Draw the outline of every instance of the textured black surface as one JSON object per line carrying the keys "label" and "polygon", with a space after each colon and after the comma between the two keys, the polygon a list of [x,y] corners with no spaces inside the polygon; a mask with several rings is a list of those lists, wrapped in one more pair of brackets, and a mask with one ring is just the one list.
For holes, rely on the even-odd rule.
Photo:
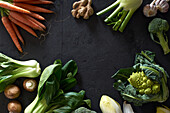
{"label": "textured black surface", "polygon": [[[150,50],[156,53],[156,59],[159,64],[164,67],[167,72],[170,73],[170,54],[164,56],[161,47],[155,43],[151,40],[147,29],[148,23],[154,18],[146,18],[143,14],[142,10],[144,5],[151,2],[151,0],[145,0],[142,6],[136,12],[130,21],[124,32],[122,33],[112,31],[111,26],[107,26],[103,21],[106,15],[98,17],[94,15],[88,20],[78,19],[74,19],[71,15],[72,3],[76,0],[55,0],[55,9],[52,5],[46,7],[51,7],[57,14],[42,14],[48,19],[46,25],[50,28],[49,33],[46,37],[45,41],[36,39],[29,34],[25,31],[20,29],[21,32],[26,42],[26,45],[23,50],[29,53],[22,57],[17,51],[8,34],[0,22],[0,52],[1,52],[16,59],[22,60],[35,59],[40,62],[43,69],[50,64],[52,64],[55,59],[61,59],[65,64],[68,60],[72,59],[76,61],[78,65],[79,69],[77,74],[78,84],[75,89],[77,91],[84,89],[86,92],[86,97],[92,99],[92,109],[93,109],[100,113],[99,102],[101,96],[105,94],[108,95],[116,100],[122,105],[123,100],[117,91],[112,87],[113,81],[110,76],[115,73],[118,69],[132,66],[136,52],[140,52],[142,50]],[[34,98],[37,92],[31,93],[23,90],[22,85],[22,81],[25,79],[18,79],[15,84],[19,85],[22,90],[21,96],[17,99],[22,103],[24,109]],[[136,113],[156,113],[156,106],[162,104],[156,103],[149,103],[144,105],[141,107],[133,107]],[[111,4],[115,0],[93,0],[93,7],[96,12],[102,9]],[[0,113],[7,113],[7,105],[9,101],[2,92],[0,95]],[[166,19],[170,22],[170,11],[165,14],[158,13],[157,17],[160,17]],[[163,104],[170,107],[170,98]],[[170,37],[170,30],[167,35]],[[170,86],[170,83],[167,84]]]}

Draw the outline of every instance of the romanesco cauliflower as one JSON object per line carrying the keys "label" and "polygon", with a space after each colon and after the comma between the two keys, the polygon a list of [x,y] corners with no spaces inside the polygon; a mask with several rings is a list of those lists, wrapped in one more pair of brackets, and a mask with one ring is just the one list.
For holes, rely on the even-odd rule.
{"label": "romanesco cauliflower", "polygon": [[130,78],[128,80],[133,87],[137,88],[140,94],[148,94],[146,95],[153,94],[157,94],[160,90],[160,84],[159,84],[155,81],[153,81],[147,77],[143,71],[142,72],[138,72],[134,73],[134,71],[131,76],[130,74]]}

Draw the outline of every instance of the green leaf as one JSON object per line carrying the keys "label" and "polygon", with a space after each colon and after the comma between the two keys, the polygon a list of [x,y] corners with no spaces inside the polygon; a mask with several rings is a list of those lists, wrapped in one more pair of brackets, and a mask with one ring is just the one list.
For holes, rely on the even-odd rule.
{"label": "green leaf", "polygon": [[62,68],[62,80],[67,77],[68,73],[72,73],[72,76],[75,76],[77,72],[78,68],[76,63],[74,62],[76,61],[71,60],[65,64]]}
{"label": "green leaf", "polygon": [[45,90],[43,94],[44,98],[45,97],[47,104],[49,104],[51,100],[56,94],[57,90],[59,89],[60,85],[58,81],[59,80],[57,80],[55,75],[51,75],[49,79],[47,81],[45,86]]}
{"label": "green leaf", "polygon": [[150,64],[154,63],[155,53],[154,53],[150,51],[141,51],[141,53],[137,53],[135,59],[135,64],[141,63],[139,64]]}
{"label": "green leaf", "polygon": [[81,90],[83,91],[78,92],[80,93],[73,92],[69,92],[59,96],[52,101],[56,103],[49,103],[54,105],[52,106],[51,107],[51,108],[47,110],[47,113],[53,113],[51,112],[58,113],[69,113],[73,111],[79,107],[83,105],[88,103],[88,105],[90,105],[90,101],[88,100],[83,100],[85,93],[85,91]]}
{"label": "green leaf", "polygon": [[[44,89],[45,85],[45,84],[52,74],[53,75],[55,73],[62,73],[60,72],[61,70],[61,64],[55,64],[51,65],[44,69],[43,73],[41,75],[38,87],[38,94],[39,96],[42,95],[42,90]],[[58,75],[56,76],[60,76],[62,75]]]}
{"label": "green leaf", "polygon": [[77,84],[77,80],[74,78],[67,78],[63,80],[60,82],[61,87],[59,87],[65,91],[70,90],[72,88]]}
{"label": "green leaf", "polygon": [[126,68],[118,70],[112,77],[113,78],[116,80],[121,80],[122,82],[126,82],[128,78],[129,78],[133,71],[134,73],[135,71],[133,67],[131,68]]}

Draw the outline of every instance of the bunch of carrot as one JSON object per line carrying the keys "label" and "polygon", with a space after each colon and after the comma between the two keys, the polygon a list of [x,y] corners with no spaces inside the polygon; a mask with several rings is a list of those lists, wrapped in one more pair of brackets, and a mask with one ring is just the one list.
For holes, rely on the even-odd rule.
{"label": "bunch of carrot", "polygon": [[35,5],[38,4],[53,4],[53,2],[52,1],[44,0],[11,0],[13,1],[5,0],[0,0],[0,7],[2,19],[2,22],[9,34],[15,45],[19,51],[20,52],[22,53],[23,51],[19,41],[19,39],[24,46],[24,41],[17,27],[18,26],[22,28],[31,34],[36,37],[38,37],[34,30],[44,31],[46,28],[47,27],[37,20],[44,20],[46,19],[42,16],[36,13],[36,12],[47,13],[53,13],[53,11],[37,6]]}

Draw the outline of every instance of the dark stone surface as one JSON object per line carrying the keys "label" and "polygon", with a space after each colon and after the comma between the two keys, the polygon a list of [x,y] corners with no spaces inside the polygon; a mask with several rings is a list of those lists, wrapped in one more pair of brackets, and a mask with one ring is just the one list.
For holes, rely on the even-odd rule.
{"label": "dark stone surface", "polygon": [[[117,101],[122,105],[123,100],[117,91],[112,87],[113,81],[110,76],[115,73],[118,69],[132,66],[133,64],[135,53],[144,50],[150,50],[156,53],[156,59],[159,64],[164,67],[167,72],[170,73],[170,54],[164,56],[161,47],[155,43],[151,40],[147,29],[148,23],[154,18],[146,18],[143,14],[142,10],[144,5],[151,2],[151,0],[145,0],[142,6],[136,12],[123,33],[116,32],[112,31],[111,26],[107,26],[103,21],[106,15],[98,17],[94,15],[88,20],[78,19],[74,19],[71,15],[72,3],[76,0],[55,0],[55,8],[51,5],[51,9],[55,10],[56,14],[43,14],[47,19],[47,23],[45,23],[49,28],[49,33],[46,37],[44,42],[43,39],[39,40],[33,37],[25,31],[21,29],[20,30],[26,42],[26,46],[24,47],[24,51],[29,53],[22,57],[17,51],[8,34],[0,22],[0,52],[1,52],[16,59],[22,60],[35,59],[40,62],[43,69],[50,64],[52,64],[55,59],[61,59],[65,64],[68,60],[72,59],[76,61],[78,65],[79,69],[77,74],[78,84],[74,90],[78,91],[82,89],[86,90],[86,97],[92,99],[92,109],[93,109],[100,113],[99,102],[101,96],[105,94],[113,98]],[[15,84],[19,85],[22,90],[21,96],[17,99],[22,103],[24,109],[34,98],[37,92],[31,93],[23,90],[22,86],[23,78],[17,80]],[[162,104],[156,103],[149,103],[144,105],[141,107],[137,107],[133,106],[135,112],[140,113],[156,113],[156,106]],[[93,0],[93,7],[96,12],[104,8],[113,2],[113,0]],[[7,113],[7,105],[10,100],[6,99],[2,92],[0,95],[0,113]],[[165,14],[158,13],[157,17],[161,17],[168,20],[170,23],[170,11]],[[163,104],[170,107],[170,98]],[[168,32],[168,36],[170,37],[170,32]],[[170,86],[170,83],[167,84]]]}

